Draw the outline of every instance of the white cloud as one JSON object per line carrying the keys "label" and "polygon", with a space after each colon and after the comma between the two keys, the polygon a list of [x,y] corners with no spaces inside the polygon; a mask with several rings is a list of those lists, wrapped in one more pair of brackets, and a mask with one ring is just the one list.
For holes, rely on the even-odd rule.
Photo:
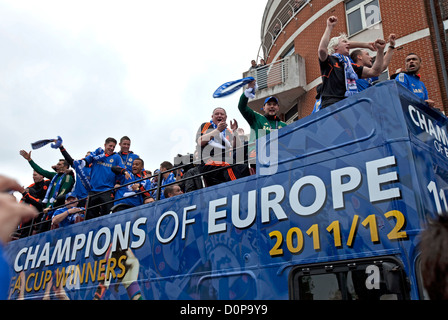
{"label": "white cloud", "polygon": [[[125,135],[131,136],[133,150],[143,158],[149,169],[154,170],[164,160],[172,160],[176,153],[194,152],[195,132],[201,123],[209,120],[212,109],[218,105],[226,108],[229,118],[236,118],[244,129],[248,131],[248,126],[237,110],[239,94],[218,100],[212,98],[213,91],[224,82],[240,78],[258,52],[260,24],[266,1],[253,0],[220,2],[207,0],[185,1],[68,1],[30,0],[12,1],[0,0],[0,62],[0,100],[2,119],[0,134],[5,139],[1,150],[0,173],[15,177],[24,185],[31,184],[31,169],[17,152],[23,148],[29,150],[31,142],[44,138],[63,137],[65,146],[75,158],[82,158],[86,151],[103,145],[105,138],[111,136],[117,139]],[[60,152],[47,147],[33,151],[33,158],[44,168],[49,169],[60,157]]]}

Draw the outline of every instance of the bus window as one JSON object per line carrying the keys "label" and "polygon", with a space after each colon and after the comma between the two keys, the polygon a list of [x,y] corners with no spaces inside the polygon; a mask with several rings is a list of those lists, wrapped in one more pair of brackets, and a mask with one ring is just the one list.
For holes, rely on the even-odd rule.
{"label": "bus window", "polygon": [[300,283],[300,287],[302,291],[302,296],[304,300],[342,300],[342,297],[337,275],[335,274],[318,274],[310,276],[303,276],[299,278]]}
{"label": "bus window", "polygon": [[406,276],[403,269],[397,261],[393,260],[363,260],[365,259],[342,262],[305,266],[299,266],[292,269],[290,277],[290,298],[297,300],[397,300],[408,299],[409,295],[405,285],[406,281]]}
{"label": "bus window", "polygon": [[255,299],[257,294],[255,276],[250,272],[244,272],[242,273],[236,273],[220,275],[208,275],[201,278],[198,283],[198,288],[199,298],[202,300],[213,300],[217,299],[234,300],[239,300],[243,299],[248,300]]}

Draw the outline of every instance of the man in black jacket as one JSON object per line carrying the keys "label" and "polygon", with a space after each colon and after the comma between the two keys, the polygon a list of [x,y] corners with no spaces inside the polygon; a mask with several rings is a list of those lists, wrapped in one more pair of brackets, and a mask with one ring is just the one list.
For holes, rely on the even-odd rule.
{"label": "man in black jacket", "polygon": [[[20,202],[35,207],[39,213],[39,215],[35,221],[39,221],[42,217],[43,213],[43,207],[42,200],[44,199],[50,183],[50,180],[45,180],[44,177],[35,171],[33,171],[33,179],[34,183],[30,185],[26,188],[27,189],[23,188],[18,192],[22,193],[22,198]],[[33,230],[30,230],[33,221],[29,221],[21,224],[17,235],[21,238],[31,235]]]}

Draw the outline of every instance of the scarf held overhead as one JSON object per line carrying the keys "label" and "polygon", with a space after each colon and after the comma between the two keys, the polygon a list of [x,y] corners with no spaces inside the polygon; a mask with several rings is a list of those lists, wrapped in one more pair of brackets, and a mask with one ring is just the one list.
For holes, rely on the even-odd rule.
{"label": "scarf held overhead", "polygon": [[57,139],[45,139],[39,140],[30,144],[33,150],[39,149],[52,142],[53,142],[51,146],[51,147],[56,149],[60,147],[62,144],[62,139],[59,135]]}
{"label": "scarf held overhead", "polygon": [[48,144],[52,142],[54,142],[55,139],[43,139],[32,143],[31,144],[32,149],[35,150],[43,147]]}

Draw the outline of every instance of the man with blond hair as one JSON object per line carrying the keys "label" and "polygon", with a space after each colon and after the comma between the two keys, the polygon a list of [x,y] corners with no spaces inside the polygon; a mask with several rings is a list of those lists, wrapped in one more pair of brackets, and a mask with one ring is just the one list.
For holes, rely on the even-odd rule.
{"label": "man with blond hair", "polygon": [[374,64],[371,68],[353,64],[349,58],[349,50],[355,46],[350,42],[345,34],[341,34],[340,36],[331,38],[331,33],[338,21],[337,17],[332,16],[327,19],[327,26],[319,45],[318,52],[322,78],[321,105],[321,109],[329,106],[339,101],[358,93],[356,81],[361,78],[365,78],[376,77],[380,75],[383,69],[383,62],[384,50],[386,43],[384,40],[377,39],[371,46],[377,53],[377,57]]}

